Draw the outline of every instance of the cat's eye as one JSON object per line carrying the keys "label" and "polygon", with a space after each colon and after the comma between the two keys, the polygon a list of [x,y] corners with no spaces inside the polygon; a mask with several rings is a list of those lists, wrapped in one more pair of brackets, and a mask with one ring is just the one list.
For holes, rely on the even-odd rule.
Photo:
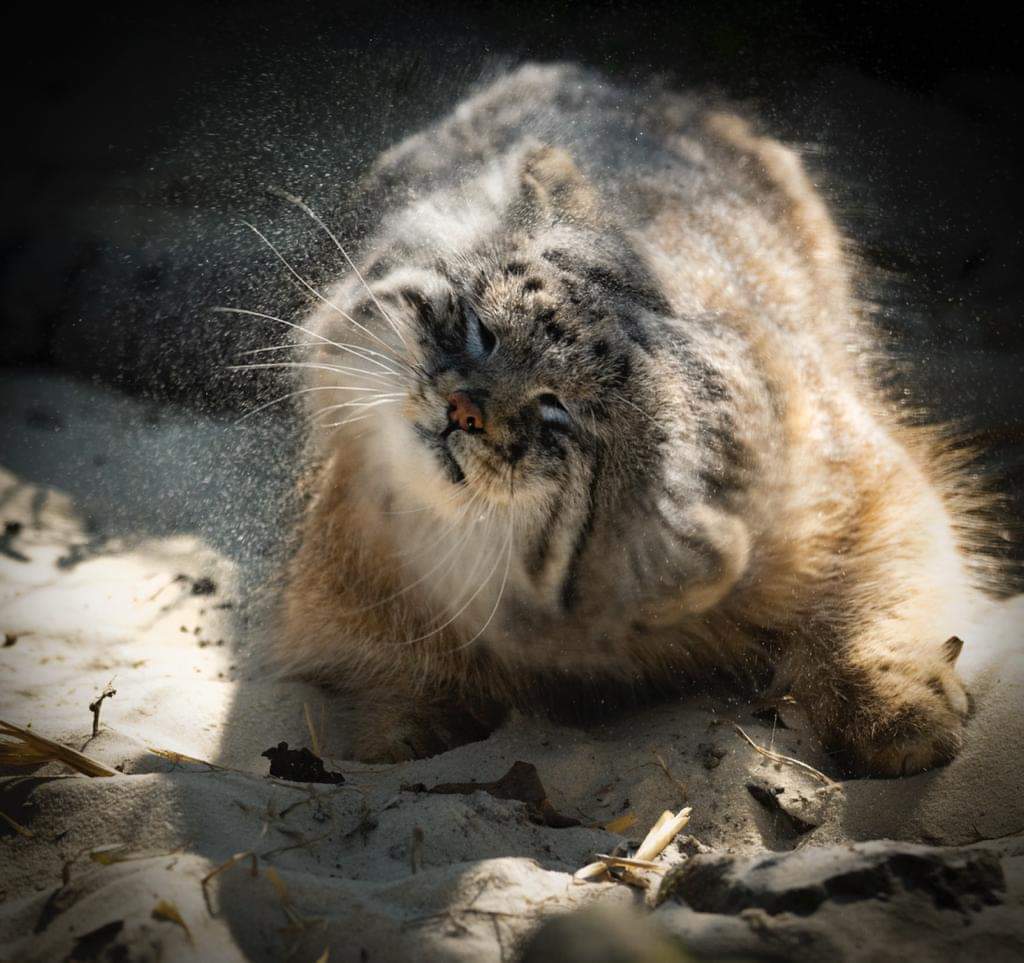
{"label": "cat's eye", "polygon": [[497,340],[494,334],[483,323],[476,312],[470,304],[463,302],[463,312],[466,328],[466,337],[469,354],[477,360],[483,360],[490,356],[497,346]]}
{"label": "cat's eye", "polygon": [[544,393],[537,396],[536,400],[542,421],[547,425],[569,428],[571,424],[571,419],[568,412],[557,396],[551,393]]}

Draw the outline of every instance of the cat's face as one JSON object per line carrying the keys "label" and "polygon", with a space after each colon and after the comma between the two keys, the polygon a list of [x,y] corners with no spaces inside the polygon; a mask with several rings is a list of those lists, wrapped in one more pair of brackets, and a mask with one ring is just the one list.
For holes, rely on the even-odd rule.
{"label": "cat's face", "polygon": [[[627,279],[613,280],[590,258],[581,261],[581,252],[594,246],[577,234],[548,232],[544,238],[527,238],[415,273],[390,300],[416,359],[417,376],[410,376],[403,412],[417,443],[434,458],[444,487],[462,487],[490,502],[521,502],[524,511],[543,505],[569,487],[585,485],[599,452],[611,448],[636,464],[651,460],[650,446],[659,418],[642,346],[628,332],[642,330],[641,306],[601,288],[629,285]],[[625,325],[624,312],[635,312]]]}

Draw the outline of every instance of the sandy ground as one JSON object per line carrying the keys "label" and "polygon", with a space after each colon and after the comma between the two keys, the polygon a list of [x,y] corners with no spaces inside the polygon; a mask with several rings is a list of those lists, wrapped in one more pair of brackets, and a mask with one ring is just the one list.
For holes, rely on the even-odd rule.
{"label": "sandy ground", "polygon": [[[598,853],[639,838],[665,808],[694,807],[688,832],[661,857],[679,881],[696,865],[707,873],[656,908],[647,922],[706,958],[818,959],[923,959],[1020,958],[1024,951],[1023,600],[996,604],[967,639],[961,665],[977,701],[965,751],[945,769],[902,780],[856,780],[829,787],[797,767],[770,761],[742,740],[737,723],[756,741],[829,772],[829,763],[798,713],[699,697],[617,716],[585,730],[517,716],[488,739],[424,761],[371,768],[344,759],[344,718],[331,694],[310,686],[267,680],[257,667],[253,601],[272,554],[290,447],[287,420],[270,418],[242,426],[163,410],[79,385],[21,376],[4,381],[0,403],[0,538],[0,717],[66,743],[117,769],[115,778],[88,778],[54,764],[0,783],[0,804],[11,821],[0,826],[0,960],[514,960],[541,921],[587,904],[652,905],[658,898],[616,883],[577,884],[571,874]],[[437,794],[421,791],[439,783],[498,780],[517,760],[534,764],[555,810],[581,824],[563,829],[540,824],[525,803],[483,793]],[[346,776],[339,786],[270,780],[264,750],[286,740],[292,747],[312,745],[308,714],[328,769]],[[92,738],[89,704],[108,683],[118,691],[102,704],[100,732]],[[244,853],[204,886],[203,878]]]}

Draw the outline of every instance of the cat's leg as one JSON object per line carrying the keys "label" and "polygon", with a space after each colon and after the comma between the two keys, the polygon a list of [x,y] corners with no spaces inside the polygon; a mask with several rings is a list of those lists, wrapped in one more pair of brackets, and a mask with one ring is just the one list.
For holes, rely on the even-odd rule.
{"label": "cat's leg", "polygon": [[[376,528],[357,528],[367,512],[350,495],[345,465],[326,465],[300,533],[300,541],[287,569],[269,649],[271,659],[281,674],[337,689],[347,731],[345,754],[363,761],[395,761],[426,756],[484,737],[501,721],[501,708],[485,694],[494,677],[475,650],[460,650],[460,640],[432,630],[437,623],[401,589],[392,563],[394,547],[374,543]],[[468,679],[480,697],[470,701],[459,695]]]}
{"label": "cat's leg", "polygon": [[908,625],[885,621],[860,628],[840,628],[829,646],[811,645],[812,658],[801,657],[802,668],[794,674],[789,688],[805,708],[828,749],[835,752],[844,769],[881,776],[909,775],[950,762],[961,749],[970,700],[953,666],[962,644],[956,636],[944,641],[930,640],[923,645]]}

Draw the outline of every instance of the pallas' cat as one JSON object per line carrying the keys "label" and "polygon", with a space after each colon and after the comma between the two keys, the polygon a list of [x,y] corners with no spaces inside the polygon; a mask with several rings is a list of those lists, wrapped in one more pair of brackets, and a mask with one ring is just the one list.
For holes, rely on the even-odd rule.
{"label": "pallas' cat", "polygon": [[625,91],[573,66],[526,66],[479,91],[441,122],[387,150],[364,181],[360,211],[376,225],[360,249],[341,257],[338,282],[320,293],[303,329],[302,386],[313,442],[305,513],[286,577],[273,655],[288,671],[345,689],[354,711],[349,752],[363,760],[395,760],[434,753],[490,731],[506,710],[593,686],[663,689],[715,676],[766,681],[803,704],[824,741],[855,768],[880,774],[911,773],[948,761],[960,748],[969,699],[954,670],[960,642],[952,638],[978,598],[977,528],[960,471],[936,433],[911,426],[877,385],[879,352],[843,240],[796,154],[728,110],[663,90]]}

